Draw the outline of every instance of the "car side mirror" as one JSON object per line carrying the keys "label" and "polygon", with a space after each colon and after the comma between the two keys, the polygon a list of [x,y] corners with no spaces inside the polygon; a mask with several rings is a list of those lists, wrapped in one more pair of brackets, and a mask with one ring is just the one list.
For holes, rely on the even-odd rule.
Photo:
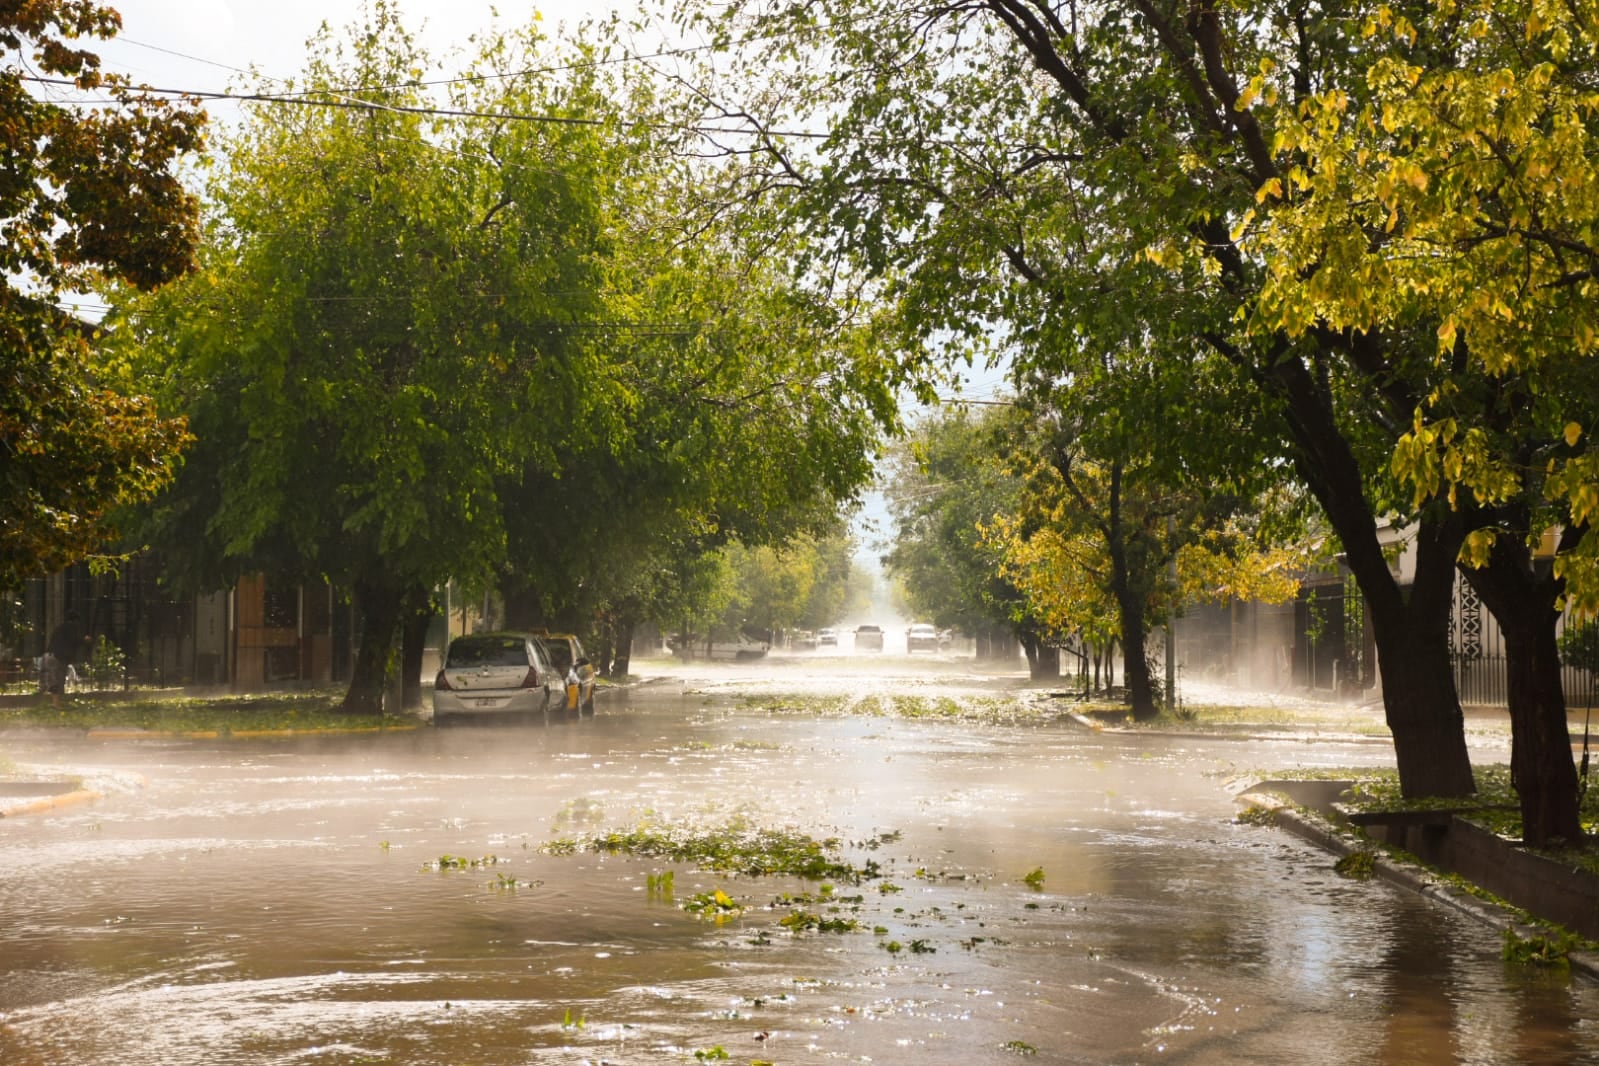
{"label": "car side mirror", "polygon": [[575,661],[574,666],[579,667],[583,667],[591,665],[589,659],[585,658],[580,658]]}

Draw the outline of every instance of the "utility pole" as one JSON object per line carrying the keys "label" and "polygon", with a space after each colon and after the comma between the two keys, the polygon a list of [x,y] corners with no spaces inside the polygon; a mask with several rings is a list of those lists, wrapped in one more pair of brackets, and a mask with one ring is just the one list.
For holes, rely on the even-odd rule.
{"label": "utility pole", "polygon": [[1171,590],[1171,597],[1165,629],[1165,680],[1167,711],[1175,714],[1176,706],[1175,676],[1175,660],[1176,654],[1174,630],[1174,622],[1177,604],[1177,564],[1175,550],[1175,515],[1168,515],[1167,526],[1168,539],[1167,548],[1169,556],[1168,573]]}

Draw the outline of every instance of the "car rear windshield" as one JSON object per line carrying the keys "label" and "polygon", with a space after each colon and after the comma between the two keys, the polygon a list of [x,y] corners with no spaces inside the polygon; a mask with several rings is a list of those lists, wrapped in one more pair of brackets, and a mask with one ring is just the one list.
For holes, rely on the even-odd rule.
{"label": "car rear windshield", "polygon": [[870,632],[880,632],[880,627],[873,625],[863,625],[858,627],[857,632],[867,633]]}
{"label": "car rear windshield", "polygon": [[499,666],[528,666],[528,657],[524,640],[518,637],[473,637],[458,639],[450,645],[446,667]]}

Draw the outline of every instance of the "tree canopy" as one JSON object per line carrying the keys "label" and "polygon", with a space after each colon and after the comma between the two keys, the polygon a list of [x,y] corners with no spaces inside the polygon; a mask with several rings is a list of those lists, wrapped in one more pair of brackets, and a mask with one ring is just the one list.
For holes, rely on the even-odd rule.
{"label": "tree canopy", "polygon": [[[16,588],[24,578],[50,573],[101,549],[115,534],[108,516],[122,505],[147,498],[170,479],[173,459],[188,439],[182,421],[162,417],[148,398],[130,393],[128,376],[99,354],[97,329],[63,308],[63,300],[116,281],[148,290],[182,275],[193,266],[198,207],[178,176],[179,163],[202,145],[203,113],[188,106],[143,94],[125,79],[102,73],[97,55],[76,43],[83,37],[109,39],[121,28],[116,11],[85,0],[39,0],[0,11],[0,346],[0,588]],[[93,90],[107,102],[93,107],[51,98],[62,89]]]}
{"label": "tree canopy", "polygon": [[229,137],[207,199],[210,210],[201,271],[180,288],[131,307],[125,336],[145,354],[144,371],[187,409],[198,441],[176,487],[150,510],[146,532],[190,561],[189,584],[215,588],[243,569],[268,566],[353,587],[368,628],[346,706],[374,710],[397,619],[415,618],[444,580],[516,584],[532,621],[642,611],[668,561],[739,539],[753,545],[824,527],[870,474],[870,452],[894,409],[865,335],[836,304],[811,298],[768,260],[780,237],[753,216],[686,229],[698,175],[668,101],[608,76],[595,42],[550,42],[537,27],[488,39],[455,90],[458,115],[426,117],[412,72],[424,59],[392,5],[377,2],[347,37],[324,30],[295,89],[348,107],[264,107]]}

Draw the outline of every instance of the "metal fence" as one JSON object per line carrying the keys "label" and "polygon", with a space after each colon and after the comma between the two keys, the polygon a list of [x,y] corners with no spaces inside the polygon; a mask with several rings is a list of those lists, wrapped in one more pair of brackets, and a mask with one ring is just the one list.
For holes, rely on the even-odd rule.
{"label": "metal fence", "polygon": [[[1456,582],[1455,602],[1450,631],[1450,652],[1458,694],[1462,704],[1470,706],[1508,706],[1508,666],[1501,632],[1469,583],[1460,579]],[[1568,708],[1591,707],[1599,696],[1599,686],[1593,671],[1570,665],[1562,667],[1562,683]],[[1569,612],[1561,625],[1574,624]]]}

